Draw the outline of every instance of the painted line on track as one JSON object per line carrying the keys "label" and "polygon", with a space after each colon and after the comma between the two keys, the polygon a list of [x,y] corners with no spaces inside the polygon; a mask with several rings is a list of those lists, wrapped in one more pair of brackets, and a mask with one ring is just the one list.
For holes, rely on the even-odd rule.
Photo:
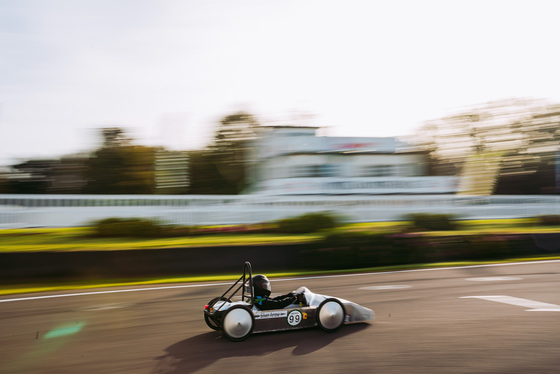
{"label": "painted line on track", "polygon": [[412,288],[412,286],[408,285],[380,285],[378,286],[369,286],[361,287],[358,289],[363,290],[370,290],[374,291],[381,290],[390,290],[405,289]]}
{"label": "painted line on track", "polygon": [[553,311],[560,312],[560,305],[558,305],[536,301],[515,297],[508,296],[504,295],[491,295],[487,296],[471,296],[459,297],[462,299],[479,299],[483,300],[490,301],[529,308],[527,311]]}
{"label": "painted line on track", "polygon": [[484,277],[468,278],[466,279],[467,281],[482,282],[507,281],[523,280],[521,279],[524,279],[520,277],[506,276],[496,276],[492,277]]}
{"label": "painted line on track", "polygon": [[67,297],[82,296],[96,295],[118,293],[132,292],[149,291],[173,289],[201,287],[218,286],[229,285],[232,283],[215,283],[213,284],[203,284],[185,285],[173,286],[153,287],[145,288],[127,289],[113,290],[97,291],[76,293],[35,296],[17,298],[9,299],[0,299],[0,303],[5,302],[25,301],[30,300],[35,300],[57,298]]}
{"label": "painted line on track", "polygon": [[[543,261],[537,261],[517,262],[497,264],[469,265],[465,266],[447,267],[422,269],[402,270],[382,272],[375,272],[331,275],[319,276],[311,276],[274,279],[274,282],[313,279],[339,278],[344,277],[371,276],[391,274],[438,271],[492,267],[498,267],[520,265],[530,265],[560,262],[560,260],[547,260]],[[168,286],[125,289],[85,292],[23,297],[7,299],[0,299],[0,303],[36,300],[69,297],[97,295],[117,293],[165,290],[186,288],[207,287],[216,286],[231,285],[231,282],[222,282],[218,283],[208,283]]]}

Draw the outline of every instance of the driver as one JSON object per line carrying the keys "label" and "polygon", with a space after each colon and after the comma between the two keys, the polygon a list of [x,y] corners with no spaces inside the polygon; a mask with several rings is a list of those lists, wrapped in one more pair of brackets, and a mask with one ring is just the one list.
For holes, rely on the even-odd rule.
{"label": "driver", "polygon": [[275,297],[276,298],[270,298],[271,290],[270,282],[265,275],[256,275],[252,277],[255,298],[254,303],[256,307],[262,310],[281,309],[297,301],[297,296],[292,293]]}

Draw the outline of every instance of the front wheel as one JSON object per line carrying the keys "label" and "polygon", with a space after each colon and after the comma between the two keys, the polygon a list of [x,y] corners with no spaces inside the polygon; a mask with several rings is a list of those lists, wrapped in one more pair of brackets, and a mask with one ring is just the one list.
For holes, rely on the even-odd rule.
{"label": "front wheel", "polygon": [[228,339],[232,341],[241,341],[247,338],[252,333],[254,326],[254,317],[251,311],[246,307],[238,305],[233,307],[226,312],[223,321],[223,332]]}
{"label": "front wheel", "polygon": [[345,315],[345,311],[344,307],[340,301],[336,299],[331,298],[323,301],[319,306],[316,313],[317,323],[321,329],[327,332],[333,332],[337,330],[341,327],[344,322]]}

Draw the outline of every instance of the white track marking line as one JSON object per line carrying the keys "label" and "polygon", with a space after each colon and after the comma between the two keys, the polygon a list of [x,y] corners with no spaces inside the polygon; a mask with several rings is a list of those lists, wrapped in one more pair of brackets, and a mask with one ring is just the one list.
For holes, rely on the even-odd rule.
{"label": "white track marking line", "polygon": [[[520,265],[529,265],[560,262],[560,260],[547,260],[543,261],[533,261],[512,263],[494,264],[475,265],[451,267],[421,269],[405,270],[381,272],[363,273],[345,274],[321,276],[296,277],[290,278],[274,279],[274,282],[313,279],[321,279],[341,277],[368,276],[373,276],[391,274],[407,273],[464,269],[492,267],[498,267]],[[98,291],[66,294],[62,294],[39,296],[35,296],[7,299],[0,299],[0,303],[33,300],[67,297],[95,295],[117,293],[131,292],[148,291],[172,289],[231,285],[231,281],[230,283],[191,284],[185,285],[156,287],[116,290]]]}
{"label": "white track marking line", "polygon": [[470,281],[486,282],[499,281],[506,281],[521,280],[524,278],[519,277],[497,276],[495,277],[486,277],[468,278],[465,280]]}
{"label": "white track marking line", "polygon": [[380,285],[378,286],[368,286],[358,288],[361,290],[387,290],[406,289],[413,287],[409,285]]}
{"label": "white track marking line", "polygon": [[112,290],[87,292],[66,294],[60,294],[39,296],[35,296],[0,300],[0,303],[5,302],[23,301],[30,300],[34,300],[56,298],[68,297],[81,296],[96,295],[116,293],[147,291],[173,289],[188,288],[201,287],[218,286],[231,285],[231,283],[216,283],[212,284],[202,284],[188,285],[172,286],[156,287],[133,289]]}
{"label": "white track marking line", "polygon": [[550,304],[532,300],[514,297],[502,295],[497,295],[493,296],[492,295],[488,296],[471,296],[459,297],[465,299],[479,299],[513,305],[529,308],[527,311],[553,311],[560,312],[560,305]]}

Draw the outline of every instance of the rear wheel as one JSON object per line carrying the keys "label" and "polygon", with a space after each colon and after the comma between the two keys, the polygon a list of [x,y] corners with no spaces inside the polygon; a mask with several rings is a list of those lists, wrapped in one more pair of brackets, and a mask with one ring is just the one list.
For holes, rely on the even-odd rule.
{"label": "rear wheel", "polygon": [[252,333],[254,326],[254,317],[251,311],[246,307],[238,305],[233,307],[226,312],[223,321],[223,332],[228,339],[234,341],[241,341],[247,338]]}
{"label": "rear wheel", "polygon": [[[221,328],[219,324],[211,317],[205,312],[204,315],[204,319],[207,325],[212,329],[217,331],[221,330]],[[230,300],[224,297],[217,297],[213,299],[207,304],[211,307],[218,301],[227,301],[229,302]]]}
{"label": "rear wheel", "polygon": [[323,301],[319,306],[316,313],[317,324],[326,332],[333,332],[337,330],[341,327],[344,322],[345,315],[345,311],[344,307],[340,301],[336,299],[331,298]]}
{"label": "rear wheel", "polygon": [[217,331],[221,330],[220,326],[206,313],[204,313],[204,319],[207,325],[212,329]]}

